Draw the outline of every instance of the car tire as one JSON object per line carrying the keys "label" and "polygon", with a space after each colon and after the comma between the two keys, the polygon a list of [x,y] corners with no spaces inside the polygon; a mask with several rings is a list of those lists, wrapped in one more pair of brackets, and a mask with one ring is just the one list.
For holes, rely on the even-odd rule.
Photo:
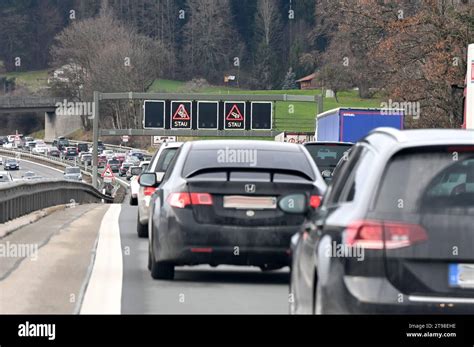
{"label": "car tire", "polygon": [[152,262],[151,267],[151,277],[154,279],[168,280],[172,280],[174,279],[175,271],[174,265],[169,263],[156,262]]}
{"label": "car tire", "polygon": [[148,224],[142,225],[139,220],[139,214],[137,217],[137,233],[139,238],[144,238],[148,237]]}
{"label": "car tire", "polygon": [[132,206],[136,206],[138,205],[138,201],[137,198],[130,197],[129,204]]}
{"label": "car tire", "polygon": [[150,270],[151,272],[152,266],[152,258],[150,249],[149,248],[148,255],[148,263],[147,267],[149,271]]}
{"label": "car tire", "polygon": [[167,280],[173,280],[174,278],[175,272],[175,268],[173,264],[166,262],[156,262],[154,258],[154,256],[151,250],[149,252],[149,268],[151,273],[151,277],[154,279]]}

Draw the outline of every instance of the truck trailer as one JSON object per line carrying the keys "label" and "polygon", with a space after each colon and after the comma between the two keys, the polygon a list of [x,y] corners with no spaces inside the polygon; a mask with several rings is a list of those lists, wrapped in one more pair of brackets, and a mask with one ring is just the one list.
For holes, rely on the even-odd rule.
{"label": "truck trailer", "polygon": [[317,141],[349,142],[354,143],[366,136],[372,130],[379,127],[392,127],[398,129],[403,129],[404,123],[404,111],[396,109],[355,108],[336,108],[317,115],[316,122],[315,137]]}

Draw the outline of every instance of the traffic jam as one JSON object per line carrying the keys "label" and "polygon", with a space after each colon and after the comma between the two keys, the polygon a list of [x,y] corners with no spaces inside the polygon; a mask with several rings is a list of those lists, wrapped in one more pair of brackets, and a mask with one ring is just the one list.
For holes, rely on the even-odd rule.
{"label": "traffic jam", "polygon": [[[148,239],[147,266],[151,280],[172,281],[177,271],[186,266],[208,265],[214,268],[223,265],[255,267],[267,272],[290,268],[288,311],[293,314],[430,313],[472,313],[474,308],[474,270],[472,221],[474,213],[474,134],[472,130],[439,129],[403,130],[403,112],[392,112],[388,115],[377,109],[339,108],[318,115],[314,141],[292,141],[291,134],[280,136],[276,141],[236,140],[163,141],[153,155],[141,150],[116,151],[99,142],[97,150],[104,194],[114,195],[116,179],[128,182],[126,205],[137,206],[136,237]],[[42,140],[26,139],[16,135],[15,148],[42,156],[58,157],[72,163],[64,169],[64,179],[83,182],[83,169],[93,164],[93,147],[85,143],[72,144],[66,137],[60,137],[47,146]],[[5,158],[1,162],[5,171],[0,174],[1,182],[13,182],[10,171],[19,170],[21,159]],[[42,179],[33,172],[25,172],[19,180]]]}

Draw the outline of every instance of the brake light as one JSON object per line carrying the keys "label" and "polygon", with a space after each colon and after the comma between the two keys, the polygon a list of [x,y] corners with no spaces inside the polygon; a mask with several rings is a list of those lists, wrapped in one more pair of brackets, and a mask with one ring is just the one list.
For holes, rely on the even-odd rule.
{"label": "brake light", "polygon": [[207,193],[195,193],[179,192],[171,193],[168,197],[168,203],[173,207],[180,208],[184,208],[189,205],[212,205],[213,203],[212,196]]}
{"label": "brake light", "polygon": [[149,196],[153,195],[156,190],[156,188],[154,187],[145,187],[144,190],[144,194],[145,196]]}
{"label": "brake light", "polygon": [[213,201],[212,202],[212,197],[210,194],[206,193],[191,193],[191,203],[194,205],[212,205]]}
{"label": "brake light", "polygon": [[319,207],[320,207],[322,198],[321,197],[321,196],[316,195],[312,195],[310,198],[310,207],[314,208],[315,209]]}
{"label": "brake light", "polygon": [[351,246],[357,246],[369,249],[383,249],[385,240],[385,249],[393,249],[407,247],[420,242],[426,241],[428,237],[424,228],[416,224],[412,224],[399,222],[386,221],[372,221],[364,220],[353,222],[347,227],[345,237],[345,243]]}

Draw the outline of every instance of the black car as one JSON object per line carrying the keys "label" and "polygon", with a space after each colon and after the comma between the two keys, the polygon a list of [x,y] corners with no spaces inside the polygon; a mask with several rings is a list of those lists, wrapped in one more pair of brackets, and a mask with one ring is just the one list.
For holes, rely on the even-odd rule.
{"label": "black car", "polygon": [[258,266],[263,270],[275,269],[290,265],[289,247],[291,236],[299,229],[304,220],[304,213],[308,207],[317,208],[326,185],[308,152],[300,145],[262,141],[213,141],[186,142],[177,152],[164,175],[159,178],[157,173],[143,173],[138,182],[145,187],[156,187],[162,177],[161,183],[151,198],[149,225],[149,268],[154,279],[173,279],[175,266],[205,264],[216,266],[220,264],[249,265]]}
{"label": "black car", "polygon": [[103,152],[106,148],[102,141],[98,141],[98,145],[97,146],[98,152],[99,154]]}
{"label": "black car", "polygon": [[324,197],[322,207],[311,214],[308,222],[302,230],[292,238],[292,265],[290,291],[293,297],[289,307],[292,313],[395,313],[474,313],[474,132],[463,130],[417,130],[401,131],[386,128],[374,130],[352,148],[348,160],[343,163]]}
{"label": "black car", "polygon": [[69,140],[63,137],[61,137],[54,141],[53,142],[53,146],[58,148],[60,151],[64,151],[66,148],[70,146]]}
{"label": "black car", "polygon": [[77,145],[77,149],[79,153],[83,152],[87,152],[89,151],[89,147],[87,143],[78,143]]}
{"label": "black car", "polygon": [[311,156],[320,170],[323,177],[328,183],[332,181],[333,173],[339,161],[344,158],[347,154],[348,150],[353,146],[353,143],[345,142],[308,142],[304,144],[304,145],[309,152]]}
{"label": "black car", "polygon": [[117,159],[110,159],[107,163],[110,167],[112,171],[112,172],[117,173],[119,172],[121,166],[121,162]]}
{"label": "black car", "polygon": [[75,147],[68,147],[64,149],[64,155],[65,159],[73,159],[77,157],[78,155],[77,148]]}
{"label": "black car", "polygon": [[4,169],[7,170],[20,170],[20,166],[18,161],[17,159],[9,158],[5,160]]}

